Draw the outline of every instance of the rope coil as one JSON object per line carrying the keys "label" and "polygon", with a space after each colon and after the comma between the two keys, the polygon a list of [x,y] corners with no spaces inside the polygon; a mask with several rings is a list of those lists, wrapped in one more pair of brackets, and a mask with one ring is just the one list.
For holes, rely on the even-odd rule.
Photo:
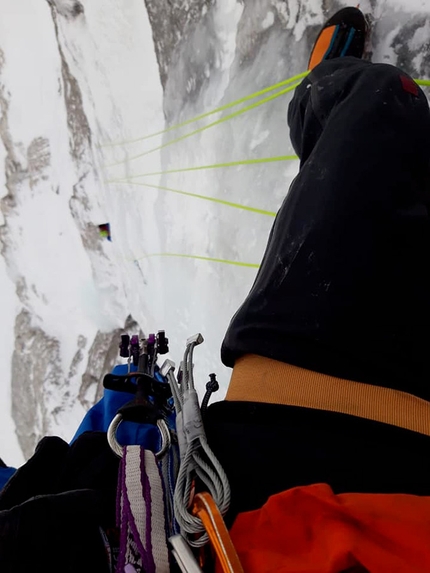
{"label": "rope coil", "polygon": [[[188,339],[178,383],[171,368],[167,374],[175,405],[179,448],[181,461],[174,494],[174,507],[176,519],[181,529],[182,534],[191,546],[200,547],[206,544],[208,537],[201,519],[191,514],[189,508],[193,495],[196,477],[201,481],[203,486],[212,496],[222,515],[226,513],[229,507],[231,494],[228,479],[221,465],[208,445],[204,430],[200,409],[194,384],[193,369],[193,356],[194,348],[204,340],[200,334]],[[201,536],[197,539],[193,539],[196,534]]]}

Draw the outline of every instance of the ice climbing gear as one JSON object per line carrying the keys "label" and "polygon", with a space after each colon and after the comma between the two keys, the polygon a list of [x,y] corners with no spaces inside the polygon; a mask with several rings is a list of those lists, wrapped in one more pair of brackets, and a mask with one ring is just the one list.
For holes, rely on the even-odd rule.
{"label": "ice climbing gear", "polygon": [[193,502],[192,511],[202,522],[222,569],[223,573],[243,573],[243,569],[237,553],[220,512],[212,497],[206,492],[195,494]]}
{"label": "ice climbing gear", "polygon": [[[138,341],[139,353],[136,370],[121,376],[112,374],[105,376],[104,387],[134,393],[136,397],[120,409],[108,429],[108,440],[113,450],[121,459],[117,512],[121,543],[118,571],[122,572],[133,567],[136,572],[164,573],[169,571],[168,539],[172,538],[172,551],[183,571],[199,571],[197,563],[184,543],[188,541],[188,546],[201,547],[210,539],[219,548],[213,538],[215,531],[221,531],[221,540],[226,540],[226,529],[221,527],[223,517],[229,507],[230,488],[224,471],[207,444],[200,408],[194,385],[193,368],[194,347],[204,342],[200,333],[188,339],[183,361],[175,378],[175,364],[167,359],[160,369],[157,365],[158,355],[168,352],[168,340],[163,331]],[[140,423],[157,425],[160,435],[160,446],[158,451],[149,451],[145,444],[121,447],[116,439],[116,432],[123,419]],[[122,336],[119,353],[129,360],[133,353],[133,338]],[[216,376],[211,374],[204,402],[206,407],[211,393],[217,389]],[[230,559],[231,553],[221,554],[221,560]],[[208,493],[200,500],[195,491]],[[224,569],[232,573],[239,573],[240,569]]]}
{"label": "ice climbing gear", "polygon": [[166,376],[170,384],[175,405],[177,430],[180,455],[180,466],[174,496],[175,516],[181,529],[182,534],[192,546],[199,547],[207,543],[208,538],[201,520],[190,513],[189,508],[197,479],[201,489],[210,493],[223,516],[227,511],[230,501],[230,489],[227,477],[222,467],[214,455],[207,442],[196,391],[194,386],[193,367],[193,349],[204,341],[200,333],[188,339],[181,368],[178,375],[178,380],[175,379],[172,366],[170,362],[162,366],[161,370]]}

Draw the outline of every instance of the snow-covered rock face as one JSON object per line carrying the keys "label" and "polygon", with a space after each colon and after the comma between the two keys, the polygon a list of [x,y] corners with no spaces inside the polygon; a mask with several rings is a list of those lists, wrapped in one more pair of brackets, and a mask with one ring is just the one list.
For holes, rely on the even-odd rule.
{"label": "snow-covered rock face", "polygon": [[193,0],[185,2],[182,0],[145,0],[152,29],[154,40],[154,44],[160,71],[160,75],[163,86],[165,86],[169,70],[178,60],[175,56],[175,50],[181,43],[196,27],[205,28],[205,24],[201,22],[210,7],[215,3],[214,0]]}
{"label": "snow-covered rock face", "polygon": [[[347,2],[321,0],[24,0],[3,0],[0,27],[0,231],[0,365],[0,457],[15,465],[31,454],[40,436],[53,433],[70,439],[86,410],[101,395],[100,379],[115,361],[119,333],[165,328],[177,363],[186,337],[200,330],[207,341],[196,353],[196,385],[202,391],[209,372],[216,371],[225,391],[230,373],[219,363],[219,347],[230,319],[251,287],[256,269],[173,256],[191,255],[251,263],[260,262],[273,218],[174,193],[172,188],[276,212],[299,165],[294,161],[140,177],[150,172],[248,159],[292,154],[286,122],[289,94],[161,150],[146,152],[205,124],[201,123],[151,139],[141,137],[193,117],[305,70],[310,48],[324,19]],[[397,64],[415,77],[430,77],[430,5],[423,0],[363,0],[360,7],[374,24],[368,50],[374,61]],[[99,237],[98,224],[111,223],[112,244]],[[207,123],[224,117],[238,108],[207,118]]]}
{"label": "snow-covered rock face", "polygon": [[[6,0],[2,5],[3,16],[0,25],[0,160],[4,168],[0,171],[1,241],[0,276],[1,299],[0,359],[3,368],[0,386],[0,455],[8,464],[19,464],[32,453],[37,442],[45,434],[56,434],[70,440],[86,411],[101,395],[100,379],[117,362],[119,335],[125,329],[132,333],[147,327],[147,317],[152,319],[141,295],[144,278],[135,260],[143,244],[141,226],[142,198],[121,189],[114,190],[105,185],[100,145],[111,138],[124,139],[130,136],[127,126],[133,126],[133,120],[154,129],[163,127],[162,91],[145,8],[141,0],[105,0],[91,3],[84,12],[82,3],[60,0],[39,2]],[[113,244],[100,237],[98,224],[111,222]],[[128,92],[130,105],[123,105]],[[151,89],[146,84],[150,77]]]}

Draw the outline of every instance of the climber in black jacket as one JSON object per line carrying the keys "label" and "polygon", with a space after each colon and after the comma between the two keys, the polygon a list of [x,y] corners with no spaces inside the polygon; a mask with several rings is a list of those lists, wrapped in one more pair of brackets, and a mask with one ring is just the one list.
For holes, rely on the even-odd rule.
{"label": "climber in black jacket", "polygon": [[226,470],[232,486],[233,513],[262,506],[269,495],[294,486],[325,481],[337,492],[389,492],[430,494],[430,464],[427,452],[430,446],[430,368],[429,353],[430,293],[430,116],[427,98],[410,76],[393,66],[362,61],[367,26],[363,14],[356,8],[344,8],[326,23],[317,40],[309,62],[310,73],[296,90],[288,112],[291,140],[300,160],[300,171],[292,184],[275,220],[259,272],[249,295],[231,321],[220,352],[224,363],[234,369],[225,401],[210,406],[206,421],[209,441]]}

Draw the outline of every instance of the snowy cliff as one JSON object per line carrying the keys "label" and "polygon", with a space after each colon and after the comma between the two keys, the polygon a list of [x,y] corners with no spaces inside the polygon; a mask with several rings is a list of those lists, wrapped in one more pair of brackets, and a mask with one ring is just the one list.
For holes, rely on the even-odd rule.
{"label": "snowy cliff", "polygon": [[[0,152],[3,168],[1,183],[1,351],[2,377],[1,381],[0,454],[8,463],[18,463],[30,455],[41,436],[54,433],[70,439],[78,422],[99,393],[100,378],[115,361],[119,333],[127,326],[133,331],[147,327],[147,312],[140,291],[144,278],[134,262],[141,242],[142,213],[145,208],[140,197],[126,190],[112,190],[104,183],[103,162],[99,144],[111,138],[128,138],[135,123],[154,130],[163,126],[162,91],[144,3],[132,0],[91,2],[85,7],[78,2],[5,0],[2,4],[2,17],[0,25]],[[98,224],[111,223],[113,239],[111,244],[99,236]]]}
{"label": "snowy cliff", "polygon": [[[216,371],[225,389],[229,371],[219,364],[219,347],[228,322],[252,284],[257,269],[169,255],[188,255],[259,264],[274,218],[175,193],[172,188],[276,212],[299,165],[293,161],[147,176],[152,172],[293,153],[285,124],[289,94],[173,145],[144,154],[193,129],[194,125],[150,139],[141,138],[305,70],[310,47],[323,20],[346,2],[321,0],[143,0],[3,0],[0,27],[0,239],[0,355],[3,373],[0,382],[0,455],[8,464],[18,464],[30,455],[41,436],[54,433],[69,440],[84,413],[100,394],[100,378],[116,360],[117,338],[122,331],[167,329],[174,360],[179,361],[185,338],[200,330],[207,342],[196,354],[196,372],[199,388],[203,387],[209,372]],[[398,64],[415,77],[430,77],[430,6],[426,0],[364,0],[360,6],[374,26],[367,56],[376,61]],[[112,243],[99,236],[98,224],[111,223]],[[214,121],[232,112],[227,110],[205,121]]]}

